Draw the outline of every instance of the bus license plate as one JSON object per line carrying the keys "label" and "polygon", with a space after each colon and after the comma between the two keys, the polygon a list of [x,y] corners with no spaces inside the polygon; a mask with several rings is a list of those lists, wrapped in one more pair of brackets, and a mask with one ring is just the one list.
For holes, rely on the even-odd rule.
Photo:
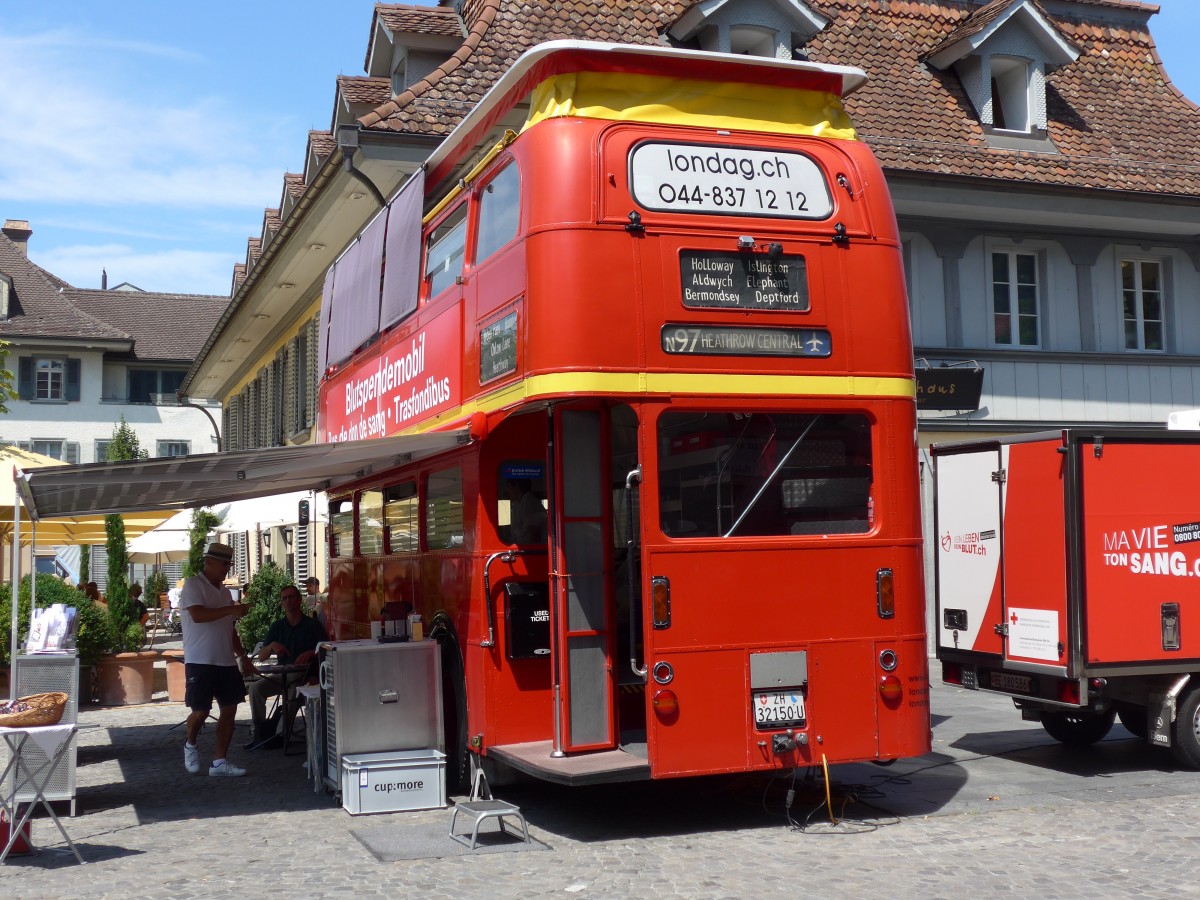
{"label": "bus license plate", "polygon": [[805,724],[804,696],[798,691],[792,692],[775,692],[755,692],[752,697],[755,725],[760,728],[780,727]]}

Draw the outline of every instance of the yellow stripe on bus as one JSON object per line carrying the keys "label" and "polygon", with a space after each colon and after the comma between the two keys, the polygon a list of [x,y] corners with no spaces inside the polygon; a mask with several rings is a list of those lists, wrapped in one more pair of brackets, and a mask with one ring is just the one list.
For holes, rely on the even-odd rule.
{"label": "yellow stripe on bus", "polygon": [[890,399],[915,399],[915,380],[903,377],[863,376],[742,375],[702,373],[623,373],[578,371],[531,376],[480,397],[471,402],[445,412],[409,433],[430,431],[478,412],[496,412],[524,401],[584,394],[656,396],[683,396],[696,394],[710,396],[852,397]]}
{"label": "yellow stripe on bus", "polygon": [[554,76],[540,83],[531,95],[530,111],[523,131],[545,119],[566,116],[660,124],[689,125],[730,130],[744,130],[856,140],[856,131],[837,94],[753,84],[721,83],[624,73],[579,72]]}

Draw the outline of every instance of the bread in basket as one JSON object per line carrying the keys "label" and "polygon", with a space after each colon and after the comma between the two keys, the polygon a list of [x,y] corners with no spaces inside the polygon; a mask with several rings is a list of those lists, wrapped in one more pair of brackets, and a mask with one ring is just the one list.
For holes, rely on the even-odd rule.
{"label": "bread in basket", "polygon": [[55,725],[61,720],[69,696],[63,692],[50,692],[30,695],[11,702],[0,703],[0,727],[22,728]]}

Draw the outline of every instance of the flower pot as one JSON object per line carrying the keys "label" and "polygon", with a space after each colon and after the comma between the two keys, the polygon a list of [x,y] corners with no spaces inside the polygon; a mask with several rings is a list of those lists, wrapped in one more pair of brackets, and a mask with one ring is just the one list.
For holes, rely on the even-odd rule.
{"label": "flower pot", "polygon": [[160,653],[166,662],[166,674],[168,699],[172,702],[182,702],[185,698],[185,689],[186,681],[185,677],[184,654],[182,650],[167,650]]}
{"label": "flower pot", "polygon": [[96,664],[98,678],[100,703],[104,705],[132,705],[146,703],[152,699],[154,662],[158,657],[157,653],[147,651],[114,654],[101,657]]}
{"label": "flower pot", "polygon": [[94,666],[80,664],[79,672],[79,682],[78,705],[82,706],[94,703],[96,696],[96,674]]}

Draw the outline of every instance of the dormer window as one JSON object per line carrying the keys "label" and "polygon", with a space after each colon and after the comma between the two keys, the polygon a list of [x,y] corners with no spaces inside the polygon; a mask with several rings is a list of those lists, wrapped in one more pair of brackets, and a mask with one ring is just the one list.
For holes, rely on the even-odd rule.
{"label": "dormer window", "polygon": [[743,25],[735,25],[729,29],[729,53],[771,58],[776,56],[776,32],[759,26]]}
{"label": "dormer window", "polygon": [[707,0],[691,5],[667,31],[673,45],[706,51],[785,59],[805,58],[801,48],[810,40],[825,29],[830,20],[816,11],[806,0]]}
{"label": "dormer window", "polygon": [[1006,56],[995,56],[990,59],[991,67],[991,124],[995,129],[1026,133],[1030,132],[1033,125],[1030,114],[1030,95],[1031,81],[1029,60]]}
{"label": "dormer window", "polygon": [[956,73],[992,146],[1054,152],[1053,144],[1047,139],[1046,75],[1075,61],[1081,52],[1032,0],[1014,0],[1001,10],[991,3],[963,19],[925,58],[932,67]]}

